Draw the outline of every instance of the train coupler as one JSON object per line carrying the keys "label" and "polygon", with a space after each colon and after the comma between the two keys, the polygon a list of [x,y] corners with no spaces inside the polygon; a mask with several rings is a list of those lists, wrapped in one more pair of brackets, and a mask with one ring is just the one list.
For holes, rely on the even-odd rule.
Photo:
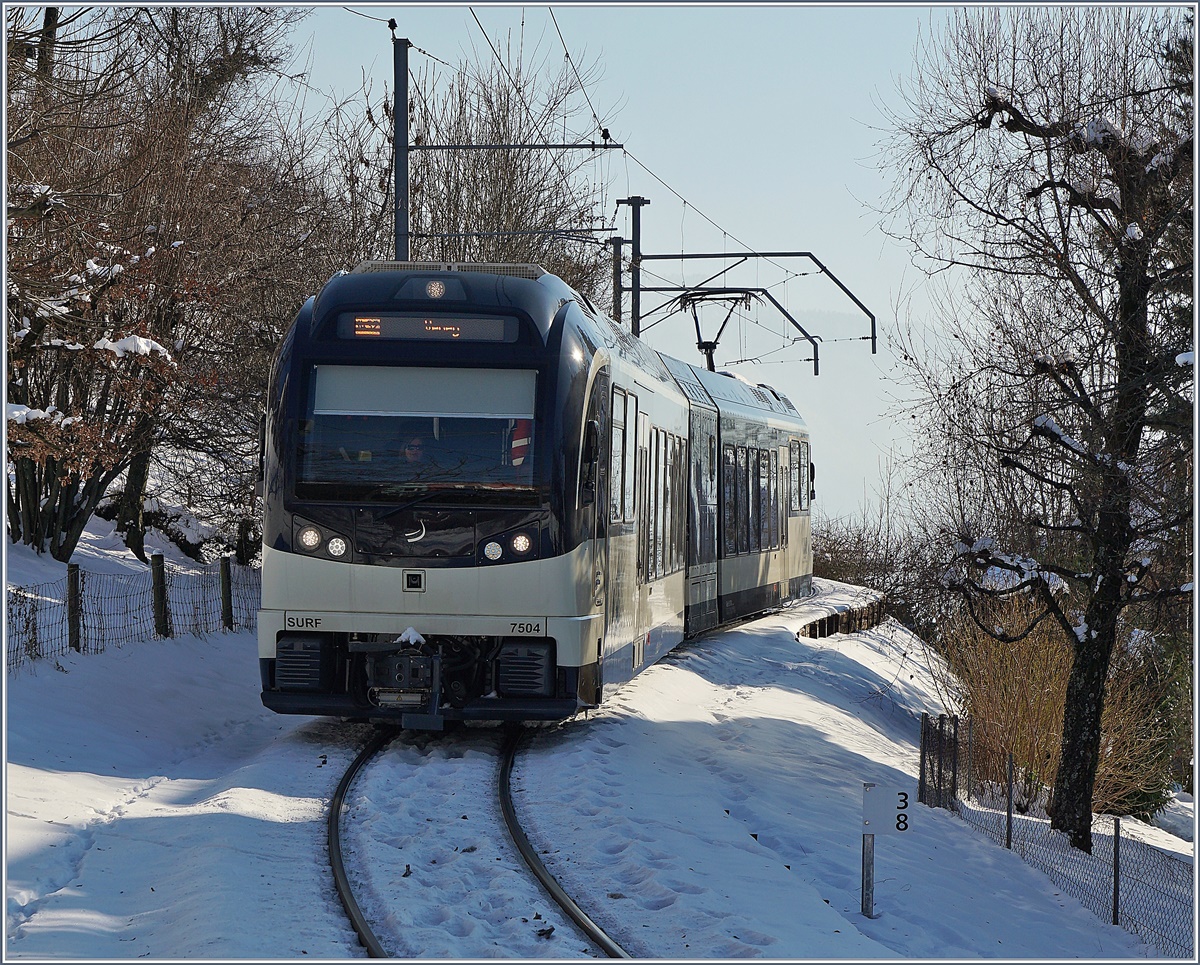
{"label": "train coupler", "polygon": [[386,686],[374,686],[368,689],[368,697],[377,707],[401,711],[401,726],[407,728],[439,731],[444,729],[444,719],[439,712],[441,700],[441,657],[437,655],[426,655],[415,653],[401,653],[375,658],[375,680],[386,680]]}

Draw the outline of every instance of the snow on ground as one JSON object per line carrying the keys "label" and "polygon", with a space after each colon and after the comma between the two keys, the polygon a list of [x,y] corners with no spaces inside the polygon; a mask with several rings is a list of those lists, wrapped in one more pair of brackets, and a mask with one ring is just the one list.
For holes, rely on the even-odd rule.
{"label": "snow on ground", "polygon": [[[876,837],[875,919],[864,918],[860,905],[862,782],[916,791],[918,713],[941,712],[921,644],[892,621],[868,632],[807,640],[794,635],[813,605],[806,604],[685,646],[616,693],[590,717],[532,734],[513,778],[517,809],[549,866],[587,911],[636,957],[673,959],[1100,958],[1155,957],[1137,938],[1096,918],[1040,874],[945,811],[911,807],[912,831]],[[255,637],[243,633],[150,642],[40,662],[6,680],[6,958],[67,959],[364,957],[338,903],[325,862],[325,813],[337,780],[370,729],[329,719],[276,716],[260,706]],[[541,923],[560,920],[496,833],[458,815],[493,795],[495,735],[473,730],[400,737],[355,785],[347,802],[356,853],[388,854],[395,873],[378,875],[371,894],[406,936],[405,955],[429,958],[585,958],[597,955],[564,923],[545,936]],[[7,560],[9,583],[36,583],[61,576],[16,549]],[[93,532],[94,567],[114,564]]]}

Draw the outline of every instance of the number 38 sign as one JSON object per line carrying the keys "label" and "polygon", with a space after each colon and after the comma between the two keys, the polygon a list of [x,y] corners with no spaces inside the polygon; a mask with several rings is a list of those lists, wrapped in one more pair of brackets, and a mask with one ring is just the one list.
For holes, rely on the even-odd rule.
{"label": "number 38 sign", "polygon": [[884,834],[905,832],[911,829],[910,816],[910,794],[908,790],[868,783],[864,783],[863,812],[863,832],[867,834]]}

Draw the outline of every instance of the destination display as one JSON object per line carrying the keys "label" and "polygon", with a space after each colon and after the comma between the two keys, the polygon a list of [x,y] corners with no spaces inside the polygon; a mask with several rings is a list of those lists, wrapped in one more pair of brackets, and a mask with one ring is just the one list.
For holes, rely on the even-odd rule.
{"label": "destination display", "polygon": [[483,342],[515,342],[518,334],[517,319],[512,317],[473,315],[430,315],[395,313],[345,313],[338,318],[338,337],[349,339],[372,338],[395,340],[458,341]]}

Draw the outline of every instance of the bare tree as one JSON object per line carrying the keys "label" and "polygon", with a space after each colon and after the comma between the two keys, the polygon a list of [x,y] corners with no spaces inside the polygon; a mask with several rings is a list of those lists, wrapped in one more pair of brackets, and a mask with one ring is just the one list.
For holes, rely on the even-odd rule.
{"label": "bare tree", "polygon": [[[593,232],[602,225],[600,149],[416,150],[410,154],[410,222],[414,260],[539,263],[593,298],[603,298],[611,282],[611,260]],[[581,90],[594,74],[595,67],[576,72],[566,65],[552,73],[536,51],[530,52],[510,40],[497,61],[488,50],[481,59],[461,64],[447,79],[431,66],[415,76],[410,86],[409,121],[412,143],[421,147],[590,143],[599,140],[591,115],[581,108]],[[365,84],[356,111],[344,110],[331,120],[329,142],[349,211],[353,212],[363,257],[389,257],[393,246],[393,124],[389,97],[375,99]]]}
{"label": "bare tree", "polygon": [[250,8],[152,8],[94,10],[89,17],[46,18],[39,32],[34,21],[10,14],[7,50],[36,52],[9,66],[9,211],[9,397],[21,418],[10,422],[10,534],[65,560],[109,486],[125,476],[118,521],[132,550],[142,555],[142,503],[155,447],[166,440],[183,445],[182,431],[208,403],[243,392],[226,378],[239,367],[214,365],[215,345],[241,359],[258,329],[280,330],[262,310],[296,274],[293,261],[329,206],[302,203],[314,194],[282,119],[281,92],[268,87],[286,57],[286,35],[303,11]]}
{"label": "bare tree", "polygon": [[172,363],[167,349],[149,341],[126,341],[99,317],[95,308],[125,268],[113,260],[120,249],[108,238],[113,226],[108,217],[122,173],[142,157],[126,139],[127,99],[144,57],[120,44],[119,31],[89,10],[62,17],[59,9],[8,8],[6,23],[7,208],[8,288],[6,293],[8,361],[7,377],[9,472],[7,496],[10,535],[65,560],[107,486],[123,471],[130,431],[140,412],[160,397]]}
{"label": "bare tree", "polygon": [[940,307],[945,337],[908,341],[904,349],[925,432],[917,455],[943,516],[954,586],[975,613],[980,599],[1024,595],[1034,602],[1027,624],[1004,632],[980,618],[979,625],[999,638],[1018,640],[1049,620],[1071,651],[1060,756],[1052,797],[1052,825],[1067,832],[1075,846],[1088,850],[1107,678],[1125,621],[1144,608],[1190,600],[1192,346],[1193,86],[1188,22],[1180,10],[1137,8],[989,9],[959,12],[943,33],[922,48],[891,148],[899,183],[888,229],[908,241],[933,274],[949,269],[959,285]]}

